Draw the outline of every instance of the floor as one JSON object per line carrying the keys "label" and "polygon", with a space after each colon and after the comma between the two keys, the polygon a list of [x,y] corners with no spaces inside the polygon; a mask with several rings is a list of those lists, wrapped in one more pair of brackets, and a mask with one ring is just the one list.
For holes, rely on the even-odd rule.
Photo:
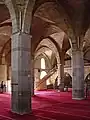
{"label": "floor", "polygon": [[39,91],[35,92],[35,96],[33,97],[32,98],[32,114],[26,115],[21,116],[16,114],[13,114],[10,109],[10,94],[0,94],[0,120],[31,120],[67,120],[90,120],[90,97],[87,98],[87,99],[79,101],[77,100],[72,100],[71,90],[68,92],[61,92],[50,90],[46,91]]}

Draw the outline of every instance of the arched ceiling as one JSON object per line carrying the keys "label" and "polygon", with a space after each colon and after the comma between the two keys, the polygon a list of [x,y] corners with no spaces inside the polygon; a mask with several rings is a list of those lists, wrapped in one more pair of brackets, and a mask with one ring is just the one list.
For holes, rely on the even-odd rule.
{"label": "arched ceiling", "polygon": [[[4,21],[10,18],[10,15],[9,12],[7,8],[6,5],[2,4],[2,1],[0,5],[0,15],[1,17],[0,17],[0,23],[2,23]],[[0,0],[1,1],[1,0]]]}
{"label": "arched ceiling", "polygon": [[57,64],[56,53],[55,55],[54,51],[52,51],[49,47],[45,46],[41,46],[41,47],[38,46],[37,52],[36,50],[34,57],[35,55],[34,59],[37,59],[39,55],[44,54],[42,55],[46,56],[48,64],[49,62],[52,68],[56,65],[54,64]]}
{"label": "arched ceiling", "polygon": [[[69,19],[67,15],[61,5],[60,7],[60,4],[57,4],[56,2],[45,2],[45,3],[40,5],[35,12],[34,15],[42,19],[47,22],[52,23],[50,24],[54,24],[61,28],[63,31],[67,33],[69,31],[69,27],[71,27],[69,23]],[[65,21],[65,20],[67,20],[67,25]]]}
{"label": "arched ceiling", "polygon": [[43,53],[46,54],[46,55],[50,60],[53,53],[52,50],[49,50],[51,49],[45,46],[42,46],[42,47],[38,49],[35,53],[35,58],[38,58],[36,57]]}
{"label": "arched ceiling", "polygon": [[[70,48],[70,44],[68,39],[69,39],[65,33],[71,32],[72,30],[77,36],[86,32],[85,39],[84,51],[86,51],[90,46],[90,35],[89,33],[90,17],[89,13],[90,9],[90,1],[88,0],[36,0],[36,3],[34,7],[32,25],[31,29],[32,39],[32,52],[34,52],[38,44],[41,40],[46,38],[49,36],[55,40],[58,43],[59,47],[66,51]],[[4,51],[5,55],[10,57],[10,49],[11,43],[8,43],[5,47],[5,45],[7,42],[11,37],[11,24],[10,15],[8,10],[1,0],[0,1],[0,12],[1,10],[0,14],[0,52],[3,48],[5,49]]]}
{"label": "arched ceiling", "polygon": [[[51,62],[47,55],[44,53],[39,51],[38,55],[37,53],[35,60],[34,58],[34,68],[37,68],[35,69],[40,68],[42,68],[40,66],[42,65],[40,64],[41,62],[41,58],[44,58],[45,60],[46,65],[50,70],[52,67]],[[37,63],[37,61],[38,61],[38,62]]]}
{"label": "arched ceiling", "polygon": [[[58,52],[57,46],[55,46],[55,44],[48,38],[44,39],[39,43],[39,44],[36,49],[36,52],[41,46],[45,46],[51,50],[52,50],[52,53],[56,55],[57,60],[60,64],[59,54],[59,50]],[[48,51],[47,54],[49,54]],[[50,54],[51,56],[53,55],[51,54]],[[45,50],[45,52],[46,52],[46,51]],[[50,51],[50,53],[51,53],[51,52]]]}
{"label": "arched ceiling", "polygon": [[32,30],[31,28],[32,40],[32,52],[34,52],[39,42],[43,39],[49,36],[50,35],[51,35],[55,33],[62,32],[62,30],[57,26],[49,23],[37,17],[33,17]]}
{"label": "arched ceiling", "polygon": [[[90,17],[89,13],[90,9],[90,1],[88,0],[71,0],[73,1],[69,0],[53,0],[55,1],[49,0],[37,0],[36,3],[36,5],[34,9],[35,13],[34,11],[35,15],[37,13],[38,16],[45,19],[49,20],[53,22],[58,23],[59,27],[64,30],[68,29],[68,31],[70,26],[73,30],[75,35],[76,33],[77,37],[79,35],[84,34],[87,30],[90,24]],[[54,13],[56,14],[51,14]],[[60,24],[61,22],[61,26]],[[65,29],[64,27],[65,25]]]}
{"label": "arched ceiling", "polygon": [[90,17],[89,13],[90,9],[90,1],[88,0],[58,0],[61,5],[62,3],[62,5],[67,13],[69,17],[70,18],[74,29],[76,33],[77,34],[81,34],[86,32],[90,24]]}

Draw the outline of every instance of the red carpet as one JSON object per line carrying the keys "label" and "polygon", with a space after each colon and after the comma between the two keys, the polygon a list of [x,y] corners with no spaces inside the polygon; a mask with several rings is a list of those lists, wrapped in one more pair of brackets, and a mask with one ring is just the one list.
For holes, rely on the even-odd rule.
{"label": "red carpet", "polygon": [[87,100],[78,101],[74,100],[71,99],[71,92],[60,92],[60,93],[56,91],[38,91],[34,97],[32,97],[32,104],[33,110],[32,114],[28,115],[24,115],[22,116],[12,113],[10,109],[10,95],[8,94],[0,94],[0,120],[67,120],[90,120],[90,98],[89,96]]}

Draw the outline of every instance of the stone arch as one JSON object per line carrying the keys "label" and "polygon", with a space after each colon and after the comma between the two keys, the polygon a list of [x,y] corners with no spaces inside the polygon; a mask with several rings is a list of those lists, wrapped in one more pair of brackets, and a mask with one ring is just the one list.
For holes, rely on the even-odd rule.
{"label": "stone arch", "polygon": [[45,3],[48,2],[56,2],[56,0],[44,0],[46,1],[41,0],[43,1],[35,1],[35,7],[34,5],[33,15],[35,12],[39,7],[40,6]]}
{"label": "stone arch", "polygon": [[[47,56],[45,55],[45,53],[39,53],[35,60],[34,60],[34,81],[36,82],[34,84],[35,89],[38,89],[39,86],[38,85],[40,84],[41,81],[41,79],[43,82],[42,82],[42,85],[41,85],[42,87],[41,87],[43,90],[44,86],[42,86],[42,85],[45,85],[46,86],[46,81],[43,81],[43,77],[48,74],[48,72],[49,72],[50,68],[47,66],[48,62],[47,62],[48,59]],[[44,58],[44,61],[45,61],[45,69],[43,69],[41,68],[41,59]],[[41,78],[42,75],[45,75]],[[49,64],[50,65],[50,63]],[[39,61],[38,61],[39,60]],[[38,86],[38,87],[37,86]]]}
{"label": "stone arch", "polygon": [[[9,18],[8,20],[7,20],[4,22],[0,24],[0,27],[7,26],[12,26],[11,21]],[[8,9],[8,8],[7,7],[7,9]]]}
{"label": "stone arch", "polygon": [[46,49],[50,49],[51,50],[48,46],[42,45],[37,48],[36,49],[35,53],[37,53],[40,49],[41,51],[41,49],[45,51],[44,48]]}
{"label": "stone arch", "polygon": [[52,62],[51,65],[52,63],[52,68],[56,67],[57,69],[57,59],[54,53],[52,53],[51,60],[52,58]]}
{"label": "stone arch", "polygon": [[62,49],[66,50],[64,51],[67,52],[71,47],[71,45],[70,41],[66,35],[64,35],[62,46]]}
{"label": "stone arch", "polygon": [[1,60],[2,59],[5,48],[9,45],[7,44],[11,44],[11,37],[4,45],[0,52],[1,56]]}
{"label": "stone arch", "polygon": [[16,8],[16,6],[15,1],[11,0],[7,1],[9,0],[5,0],[4,2],[8,9],[11,17],[12,27],[12,32],[17,32],[19,28],[18,29],[19,25],[17,24],[19,24],[17,20],[18,19],[16,15],[17,11],[15,8]]}
{"label": "stone arch", "polygon": [[[2,48],[1,46],[0,53],[0,64],[3,64],[5,63],[2,63],[2,59],[3,57],[6,58],[3,56],[4,48],[6,47],[4,47],[7,42],[8,41],[10,37],[8,36],[11,36],[11,21],[9,21],[10,19],[10,13],[8,8],[7,5],[6,5],[4,0],[2,1],[2,5],[5,11],[5,13],[4,15],[2,11],[1,14],[4,16],[7,16],[5,17],[4,18],[4,19],[2,19],[1,23],[0,24],[0,28],[1,34],[3,34],[7,37],[0,38],[3,39]],[[0,18],[3,18],[4,17],[2,17]],[[5,61],[5,60],[4,59],[4,61]]]}
{"label": "stone arch", "polygon": [[[22,28],[25,33],[30,33],[30,31],[32,20],[33,14],[32,16],[33,9],[34,3],[35,5],[35,0],[27,0],[26,2],[25,9],[24,18]],[[30,8],[30,6],[31,6],[31,7]]]}
{"label": "stone arch", "polygon": [[[55,33],[59,33],[63,31],[58,27],[58,26],[50,24],[51,23],[46,23],[45,21],[41,20],[40,20],[38,17],[36,21],[38,21],[38,18],[39,20],[39,26],[41,22],[41,27],[40,28],[36,27],[37,25],[35,21],[35,30],[33,29],[33,25],[34,23],[32,25],[32,30],[31,28],[32,32],[31,30],[33,36],[32,39],[32,52],[33,54],[35,50],[40,42],[41,41],[44,39],[50,37],[48,36],[52,37],[50,36],[54,34]],[[38,34],[35,32],[37,29],[38,33]],[[55,42],[55,38],[53,38],[54,40]],[[32,20],[34,21],[34,19]],[[34,33],[34,34],[33,35],[33,33]]]}
{"label": "stone arch", "polygon": [[[37,67],[36,62],[37,62],[37,60],[39,60],[40,59],[40,65],[41,65],[41,58],[44,58],[46,62],[46,69],[44,71],[47,73],[48,73],[51,68],[51,65],[48,56],[45,53],[40,53],[36,56],[36,58],[34,59],[34,70],[36,69],[41,69],[41,71],[43,71],[42,69]],[[34,71],[35,72],[35,71]],[[41,72],[40,72],[41,73]]]}
{"label": "stone arch", "polygon": [[70,74],[68,72],[64,72],[64,82],[65,86],[69,86],[72,82],[72,78]]}
{"label": "stone arch", "polygon": [[[84,61],[85,60],[88,62],[90,62],[89,58],[88,60],[89,56],[88,55],[90,51],[90,28],[88,28],[85,34],[83,44],[84,57]],[[88,57],[87,58],[87,56],[88,56]]]}
{"label": "stone arch", "polygon": [[[38,47],[40,47],[42,45],[49,47],[53,52],[56,55],[56,59],[57,59],[57,67],[58,67],[58,71],[57,72],[59,72],[60,71],[60,54],[59,54],[59,50],[60,50],[59,47],[58,43],[52,38],[49,37],[48,38],[42,40],[38,46],[36,50],[38,49]],[[45,40],[48,39],[49,41],[46,42]],[[58,76],[60,76],[58,75]],[[59,78],[59,77],[58,77]],[[58,80],[59,80],[59,79]]]}
{"label": "stone arch", "polygon": [[90,71],[86,76],[84,80],[86,82],[90,82]]}
{"label": "stone arch", "polygon": [[38,57],[39,56],[42,54],[46,60],[48,62],[46,63],[50,63],[48,65],[51,70],[51,63],[49,57],[44,53],[42,49],[43,47],[39,49],[38,50],[35,54],[34,61],[35,63],[35,61]]}
{"label": "stone arch", "polygon": [[[11,18],[12,22],[12,32],[14,33],[20,31],[21,29],[23,33],[24,32],[30,34],[30,30],[32,17],[32,13],[34,2],[34,0],[19,1],[9,0],[10,1],[6,0],[5,0],[5,4],[7,7],[10,13]],[[23,17],[23,20],[20,24],[20,18],[21,20],[20,15],[20,13],[18,12],[21,12]]]}
{"label": "stone arch", "polygon": [[[62,5],[57,3],[56,1],[52,2],[48,1],[49,2],[45,2],[42,4],[40,4],[40,7],[39,5],[34,14],[34,15],[41,18],[42,19],[54,24],[55,24],[61,28],[66,34],[71,35],[69,34],[73,33],[73,31],[71,25],[70,19],[68,15],[65,11]],[[56,12],[56,14],[51,14],[55,12]],[[47,11],[48,9],[48,13]],[[55,19],[56,18],[58,19]]]}
{"label": "stone arch", "polygon": [[64,72],[67,73],[72,77],[72,68],[64,68]]}
{"label": "stone arch", "polygon": [[84,39],[84,45],[89,43],[90,45],[89,37],[90,39],[90,28],[88,28],[85,34]]}
{"label": "stone arch", "polygon": [[[54,52],[52,53],[55,53],[56,54],[57,62],[60,63],[60,60],[59,51],[53,39],[53,41],[49,38],[51,37],[44,39],[43,39],[37,47],[36,52],[37,50],[40,46],[40,44],[41,44],[48,47],[49,48]],[[47,42],[44,41],[47,40]],[[47,43],[48,41],[48,45]]]}

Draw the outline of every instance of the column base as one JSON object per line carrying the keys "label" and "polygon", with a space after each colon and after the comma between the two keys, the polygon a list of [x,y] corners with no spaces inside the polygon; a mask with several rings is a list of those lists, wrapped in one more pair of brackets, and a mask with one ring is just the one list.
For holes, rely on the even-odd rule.
{"label": "column base", "polygon": [[85,99],[84,94],[84,89],[72,89],[72,99],[77,100],[81,100]]}
{"label": "column base", "polygon": [[64,92],[64,88],[59,88],[60,92]]}
{"label": "column base", "polygon": [[34,96],[34,91],[35,90],[31,91],[31,96]]}
{"label": "column base", "polygon": [[33,112],[31,111],[22,113],[15,111],[11,110],[12,113],[20,115],[24,115],[31,114]]}
{"label": "column base", "polygon": [[31,94],[31,97],[35,96],[35,94]]}
{"label": "column base", "polygon": [[65,87],[64,90],[66,92],[68,92],[68,87]]}
{"label": "column base", "polygon": [[64,92],[64,84],[63,83],[59,85],[59,88],[60,92]]}
{"label": "column base", "polygon": [[74,100],[84,100],[86,98],[71,98]]}
{"label": "column base", "polygon": [[12,91],[11,104],[11,111],[14,113],[22,115],[26,114],[30,114],[32,112],[31,105],[31,97],[29,91],[20,92],[20,93],[17,91]]}
{"label": "column base", "polygon": [[35,96],[36,95],[32,94],[31,97]]}

